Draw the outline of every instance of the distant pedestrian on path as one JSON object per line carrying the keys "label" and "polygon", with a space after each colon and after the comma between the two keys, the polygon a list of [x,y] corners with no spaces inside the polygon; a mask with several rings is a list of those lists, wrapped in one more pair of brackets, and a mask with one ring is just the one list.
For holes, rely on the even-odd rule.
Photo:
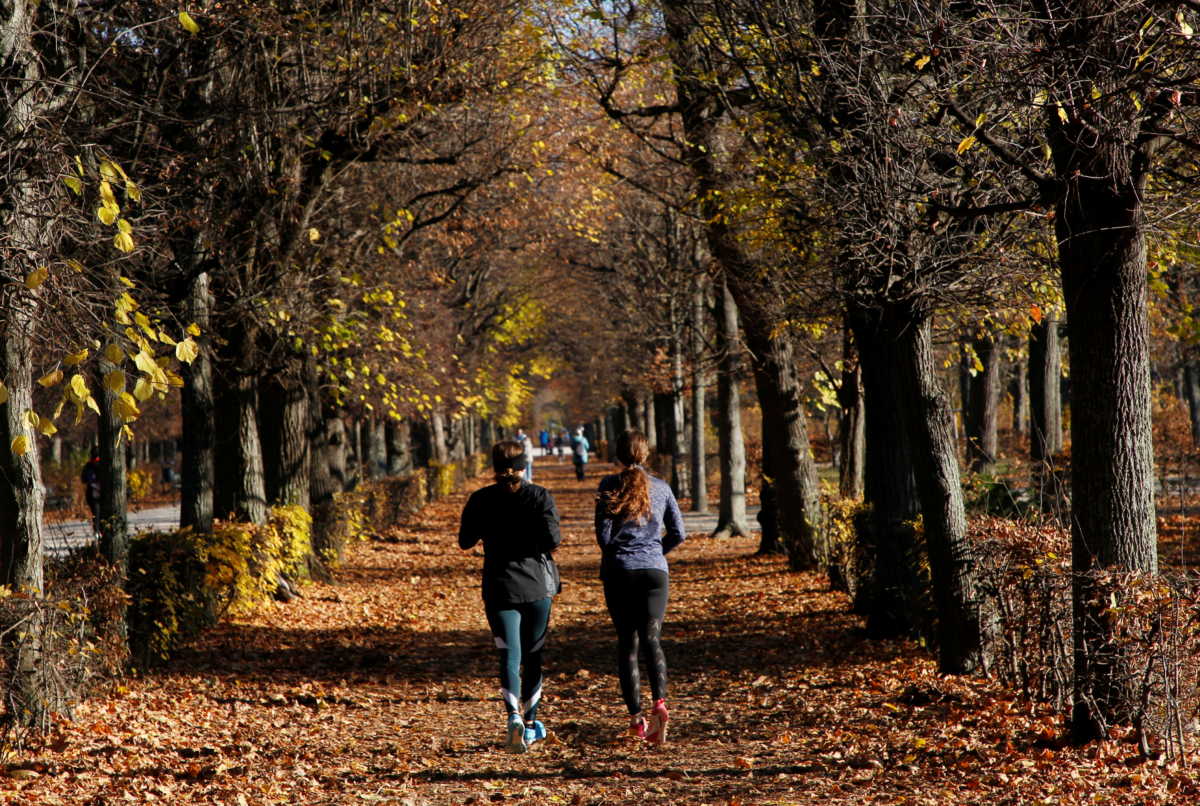
{"label": "distant pedestrian on path", "polygon": [[558,514],[553,496],[545,489],[524,480],[525,458],[522,445],[514,440],[497,443],[491,451],[496,483],[473,492],[462,511],[458,543],[466,551],[482,541],[484,554],[482,589],[485,612],[499,655],[501,692],[506,712],[505,745],[510,752],[521,753],[546,736],[545,726],[536,717],[542,693],[542,654],[548,629],[552,597],[560,591],[559,571],[551,555],[561,542]]}
{"label": "distant pedestrian on path", "polygon": [[554,438],[554,447],[556,459],[556,463],[561,462],[561,458],[565,441],[565,431],[559,431]]}
{"label": "distant pedestrian on path", "polygon": [[533,466],[534,454],[532,441],[522,428],[519,427],[514,438],[521,446],[525,459],[524,480],[528,482],[533,482]]}
{"label": "distant pedestrian on path", "polygon": [[[668,601],[669,577],[665,555],[684,541],[683,519],[669,484],[649,474],[643,466],[650,454],[646,435],[634,430],[624,432],[617,442],[617,458],[623,467],[620,473],[606,476],[600,482],[595,511],[595,533],[602,553],[601,572],[606,603],[618,636],[618,672],[623,699],[631,718],[630,735],[658,744],[666,741],[668,714],[665,702],[668,670],[659,640]],[[638,657],[640,648],[646,667],[654,702],[649,718],[642,714]]]}
{"label": "distant pedestrian on path", "polygon": [[100,453],[98,448],[93,448],[89,461],[81,468],[80,479],[84,489],[85,501],[91,514],[94,537],[98,538],[100,534],[99,521],[99,503],[101,491],[100,462]]}
{"label": "distant pedestrian on path", "polygon": [[578,427],[571,439],[573,462],[576,474],[577,480],[583,481],[589,456],[590,445],[584,434],[582,427]]}
{"label": "distant pedestrian on path", "polygon": [[541,455],[544,457],[549,455],[550,439],[550,433],[544,428],[539,431],[539,445],[541,449]]}

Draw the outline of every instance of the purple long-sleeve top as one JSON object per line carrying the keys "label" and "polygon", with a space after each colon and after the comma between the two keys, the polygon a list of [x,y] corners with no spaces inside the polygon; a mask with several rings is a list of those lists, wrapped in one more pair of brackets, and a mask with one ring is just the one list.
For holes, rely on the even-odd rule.
{"label": "purple long-sleeve top", "polygon": [[606,476],[600,482],[595,515],[595,533],[602,553],[601,578],[606,577],[611,570],[657,569],[667,572],[668,567],[665,555],[684,541],[683,518],[669,485],[662,480],[648,474],[651,509],[649,516],[643,521],[622,519],[610,515],[605,508],[606,493],[618,489],[620,485],[620,476],[615,474]]}

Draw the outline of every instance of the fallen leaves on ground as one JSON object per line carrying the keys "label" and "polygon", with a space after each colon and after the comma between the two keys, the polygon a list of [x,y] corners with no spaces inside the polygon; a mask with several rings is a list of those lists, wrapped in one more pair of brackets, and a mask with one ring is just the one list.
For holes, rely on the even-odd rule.
{"label": "fallen leaves on ground", "polygon": [[596,573],[597,555],[590,529],[595,478],[577,484],[567,464],[539,463],[537,480],[554,490],[564,517],[563,593],[554,606],[542,715],[552,737],[522,757],[502,752],[503,713],[497,697],[496,664],[478,593],[479,554],[459,552],[454,539],[463,495],[429,506],[416,521],[378,541],[355,545],[334,586],[311,584],[296,602],[265,605],[255,616],[223,624],[165,669],[132,680],[78,706],[75,719],[0,775],[0,802],[27,804],[399,804],[711,804],[718,806],[809,804],[1008,804],[1185,803],[1200,797],[1195,774],[1177,765],[1137,759],[1134,746],[1116,742],[1076,749],[1062,742],[1060,719],[981,678],[940,678],[927,654],[910,643],[867,641],[843,597],[817,575],[789,572],[782,557],[755,557],[753,540],[712,540],[696,534],[672,556],[672,590],[664,643],[670,669],[671,743],[659,749],[623,737],[626,722],[615,675],[615,644]]}

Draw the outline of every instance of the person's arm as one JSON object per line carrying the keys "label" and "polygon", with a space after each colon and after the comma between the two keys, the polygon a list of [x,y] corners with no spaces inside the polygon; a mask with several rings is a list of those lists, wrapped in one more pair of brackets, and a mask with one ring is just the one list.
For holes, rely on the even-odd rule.
{"label": "person's arm", "polygon": [[685,537],[682,515],[673,493],[668,489],[666,493],[667,497],[663,520],[666,533],[662,541],[663,553],[666,554],[683,542]]}
{"label": "person's arm", "polygon": [[465,505],[461,516],[458,542],[461,549],[470,550],[482,540],[482,534],[480,529],[479,504],[476,494],[472,494]]}
{"label": "person's arm", "polygon": [[603,552],[612,541],[613,519],[607,511],[605,493],[607,492],[604,482],[600,483],[596,499],[594,520],[596,540]]}
{"label": "person's arm", "polygon": [[561,545],[561,533],[558,514],[553,496],[547,490],[543,496],[542,521],[544,529],[539,541],[540,549],[543,553],[551,553]]}

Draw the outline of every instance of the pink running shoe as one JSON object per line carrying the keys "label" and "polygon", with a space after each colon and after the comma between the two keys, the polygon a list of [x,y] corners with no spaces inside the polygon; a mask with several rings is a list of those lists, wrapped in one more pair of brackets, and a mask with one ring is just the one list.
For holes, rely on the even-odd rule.
{"label": "pink running shoe", "polygon": [[667,736],[667,725],[669,717],[664,699],[660,699],[655,702],[649,718],[647,731],[645,737],[646,741],[656,744],[665,744]]}
{"label": "pink running shoe", "polygon": [[647,735],[647,721],[645,717],[639,714],[632,717],[629,729],[629,735],[634,738],[639,739],[645,739]]}

